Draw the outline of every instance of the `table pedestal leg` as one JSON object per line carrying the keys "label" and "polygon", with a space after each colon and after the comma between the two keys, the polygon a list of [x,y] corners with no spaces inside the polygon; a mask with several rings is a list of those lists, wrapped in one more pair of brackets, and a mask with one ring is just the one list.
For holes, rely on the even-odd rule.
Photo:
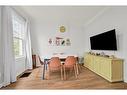
{"label": "table pedestal leg", "polygon": [[43,81],[45,78],[45,69],[46,61],[44,60],[43,72],[42,77]]}

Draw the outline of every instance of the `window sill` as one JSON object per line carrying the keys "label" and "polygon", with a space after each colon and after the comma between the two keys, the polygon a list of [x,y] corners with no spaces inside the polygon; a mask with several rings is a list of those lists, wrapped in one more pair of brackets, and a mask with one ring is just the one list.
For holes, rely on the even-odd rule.
{"label": "window sill", "polygon": [[15,57],[15,60],[25,58],[25,56],[17,56],[19,57]]}

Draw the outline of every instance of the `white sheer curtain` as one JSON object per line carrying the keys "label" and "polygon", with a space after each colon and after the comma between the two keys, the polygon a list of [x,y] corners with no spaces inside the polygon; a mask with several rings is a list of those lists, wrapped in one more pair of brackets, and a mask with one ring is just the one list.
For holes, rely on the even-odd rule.
{"label": "white sheer curtain", "polygon": [[29,21],[26,21],[26,28],[25,26],[26,32],[26,40],[25,38],[26,46],[26,69],[32,69],[32,58],[31,47],[31,43],[30,30],[30,25]]}
{"label": "white sheer curtain", "polygon": [[[10,7],[6,7],[2,6],[1,19],[2,17],[2,30],[0,34],[1,34],[0,37],[0,46],[1,44],[0,51],[1,56],[0,54],[1,59],[0,61],[3,65],[3,80],[4,80],[2,84],[4,86],[8,85],[12,82],[15,82],[16,80],[16,67],[14,54],[13,43],[13,30],[12,17],[12,13],[16,11],[14,10]],[[24,68],[28,69],[32,69],[32,61],[31,46],[30,31],[30,27],[29,20],[24,20],[26,21],[25,28],[26,37],[25,38],[25,47],[26,55],[25,53],[26,61],[26,67]],[[1,87],[1,83],[0,85]]]}
{"label": "white sheer curtain", "polygon": [[2,87],[3,79],[4,75],[3,77],[4,73],[3,75],[4,71],[4,68],[3,70],[4,66],[2,60],[2,46],[1,48],[2,44],[2,40],[1,36],[2,38],[1,32],[2,34],[2,28],[1,30],[2,26],[1,28],[2,24],[2,7],[0,5],[0,87]]}
{"label": "white sheer curtain", "polygon": [[13,36],[12,21],[12,16],[11,18],[12,14],[11,16],[12,9],[9,7],[3,7],[2,10],[2,20],[3,18],[2,25],[2,29],[3,27],[1,35],[2,37],[2,63],[4,63],[4,86],[5,86],[11,83],[11,82],[15,82],[16,81],[15,66],[14,54],[13,49]]}

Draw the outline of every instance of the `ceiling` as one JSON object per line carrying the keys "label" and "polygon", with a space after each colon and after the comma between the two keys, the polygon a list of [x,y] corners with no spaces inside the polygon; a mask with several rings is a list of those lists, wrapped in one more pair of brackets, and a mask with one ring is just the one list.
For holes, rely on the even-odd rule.
{"label": "ceiling", "polygon": [[17,6],[14,8],[19,9],[23,11],[29,15],[34,21],[55,21],[60,20],[62,21],[63,19],[67,21],[84,22],[82,23],[87,22],[95,16],[106,7],[102,6]]}

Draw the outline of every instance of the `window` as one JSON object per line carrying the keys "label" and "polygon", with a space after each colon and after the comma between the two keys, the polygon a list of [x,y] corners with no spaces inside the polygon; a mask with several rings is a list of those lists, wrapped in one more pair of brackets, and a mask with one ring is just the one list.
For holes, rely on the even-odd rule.
{"label": "window", "polygon": [[25,51],[24,47],[25,48],[24,44],[25,46],[24,41],[25,43],[24,39],[25,41],[25,21],[18,17],[14,15],[12,17],[13,31],[13,44],[15,56],[16,57],[24,56],[24,51],[25,53],[24,49]]}

